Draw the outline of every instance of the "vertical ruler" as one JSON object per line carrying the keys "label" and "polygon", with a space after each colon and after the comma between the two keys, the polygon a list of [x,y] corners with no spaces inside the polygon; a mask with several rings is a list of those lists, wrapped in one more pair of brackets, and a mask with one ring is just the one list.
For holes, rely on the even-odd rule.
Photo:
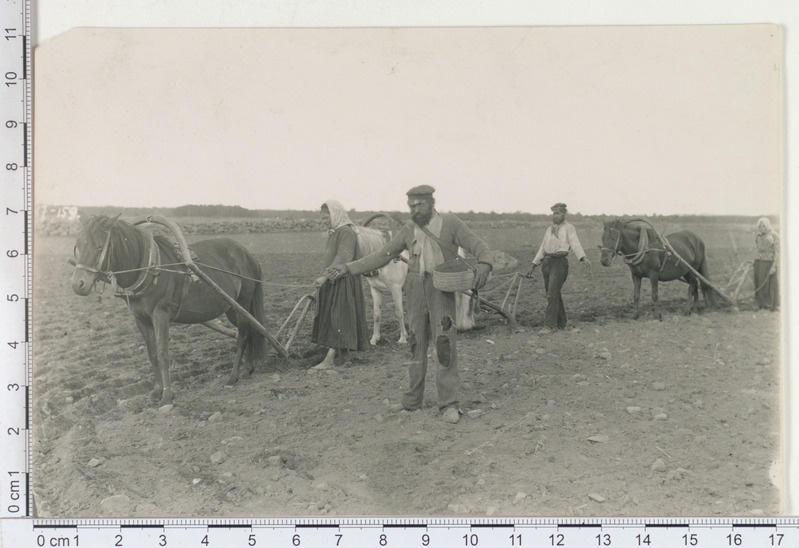
{"label": "vertical ruler", "polygon": [[0,334],[0,441],[0,518],[31,516],[29,480],[30,447],[30,390],[31,328],[30,319],[32,282],[31,229],[32,179],[31,174],[32,108],[30,21],[30,0],[1,0],[0,5]]}

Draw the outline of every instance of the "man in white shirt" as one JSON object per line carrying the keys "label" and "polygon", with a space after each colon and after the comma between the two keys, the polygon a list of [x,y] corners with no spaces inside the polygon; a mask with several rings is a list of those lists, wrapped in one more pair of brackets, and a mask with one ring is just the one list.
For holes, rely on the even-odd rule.
{"label": "man in white shirt", "polygon": [[563,203],[558,203],[551,207],[553,224],[546,229],[541,245],[526,276],[530,279],[538,266],[542,264],[542,270],[548,302],[545,316],[544,327],[538,334],[548,334],[555,330],[565,328],[567,324],[567,318],[561,294],[562,288],[568,276],[569,265],[568,260],[568,254],[570,250],[589,270],[591,265],[580,243],[574,226],[566,221],[567,206]]}

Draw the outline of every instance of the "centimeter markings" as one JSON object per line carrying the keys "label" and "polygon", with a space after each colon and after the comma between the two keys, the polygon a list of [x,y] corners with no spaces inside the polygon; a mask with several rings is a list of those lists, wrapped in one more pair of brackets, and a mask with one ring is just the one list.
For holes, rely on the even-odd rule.
{"label": "centimeter markings", "polygon": [[0,319],[0,395],[0,517],[23,517],[31,515],[29,466],[31,451],[30,421],[31,349],[30,300],[32,286],[31,231],[30,206],[32,202],[31,149],[32,118],[30,16],[30,0],[2,0],[0,7],[0,244]]}
{"label": "centimeter markings", "polygon": [[267,546],[271,548],[320,547],[352,548],[359,547],[494,547],[634,547],[657,548],[745,546],[758,547],[793,547],[799,545],[799,518],[750,519],[696,518],[673,520],[662,518],[573,518],[461,519],[457,518],[411,519],[349,518],[335,520],[330,518],[290,520],[286,519],[222,520],[173,519],[165,520],[16,520],[17,527],[0,528],[0,542],[7,540],[9,546],[68,547],[132,546],[139,547],[248,547]]}

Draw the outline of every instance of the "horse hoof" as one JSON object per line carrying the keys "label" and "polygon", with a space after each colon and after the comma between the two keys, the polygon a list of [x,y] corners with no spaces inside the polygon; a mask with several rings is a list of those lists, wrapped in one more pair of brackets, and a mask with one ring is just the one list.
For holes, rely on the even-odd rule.
{"label": "horse hoof", "polygon": [[152,391],[151,391],[149,395],[150,400],[153,402],[160,402],[162,397],[162,390],[160,389],[156,389]]}
{"label": "horse hoof", "polygon": [[225,382],[226,386],[231,386],[235,385],[238,381],[238,377],[231,377]]}

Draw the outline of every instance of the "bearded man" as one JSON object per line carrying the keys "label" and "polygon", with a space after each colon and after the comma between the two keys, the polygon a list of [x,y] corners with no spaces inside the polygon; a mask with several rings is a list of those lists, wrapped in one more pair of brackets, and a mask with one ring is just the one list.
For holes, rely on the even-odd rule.
{"label": "bearded man", "polygon": [[459,245],[478,259],[473,289],[478,290],[483,287],[493,267],[491,252],[487,244],[471,231],[461,219],[450,213],[440,213],[435,209],[434,188],[428,185],[421,185],[410,189],[407,194],[411,218],[383,248],[358,260],[330,267],[325,274],[334,279],[340,276],[361,274],[381,268],[407,249],[410,253],[404,290],[408,299],[409,345],[413,357],[408,368],[410,386],[394,409],[413,411],[421,408],[423,403],[429,341],[434,341],[438,362],[436,381],[439,411],[447,422],[457,423],[462,413],[459,407],[460,383],[457,362],[455,315],[455,293],[438,290],[433,285],[432,272],[439,264],[456,258]]}
{"label": "bearded man", "polygon": [[562,288],[566,281],[569,271],[568,252],[572,251],[578,259],[590,270],[591,265],[580,243],[574,226],[566,221],[567,207],[565,203],[557,203],[551,207],[552,215],[552,224],[546,230],[540,247],[532,262],[531,267],[525,276],[529,278],[533,277],[535,269],[541,264],[547,298],[547,306],[543,328],[539,331],[539,335],[547,335],[559,329],[564,329],[567,324],[567,317],[561,294]]}

